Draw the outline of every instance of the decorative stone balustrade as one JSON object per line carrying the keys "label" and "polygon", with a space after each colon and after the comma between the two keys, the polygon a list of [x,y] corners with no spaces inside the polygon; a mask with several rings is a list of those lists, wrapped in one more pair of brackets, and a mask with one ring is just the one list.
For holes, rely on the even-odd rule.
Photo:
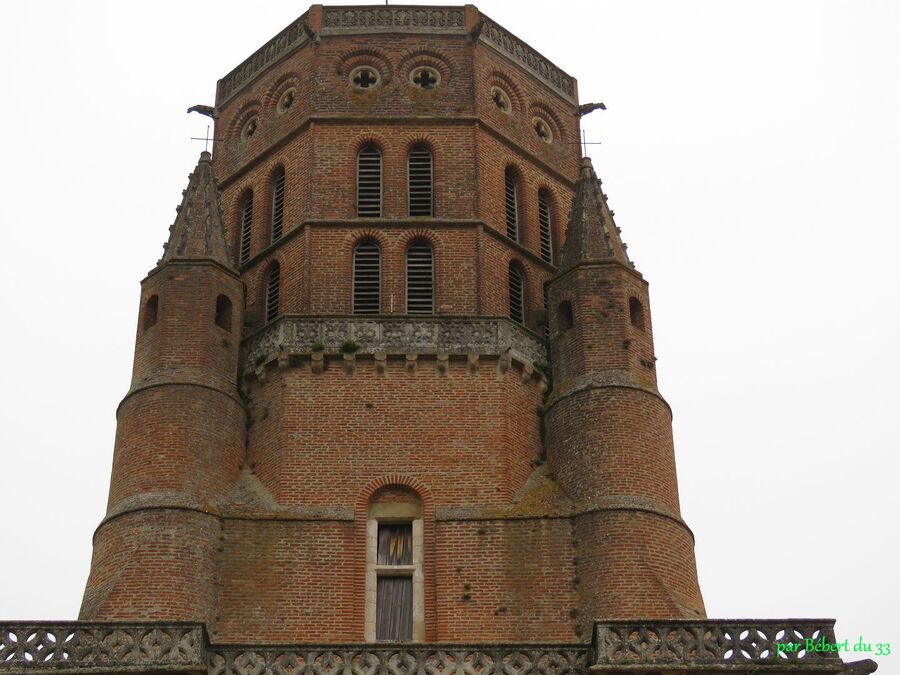
{"label": "decorative stone balustrade", "polygon": [[326,353],[339,353],[343,344],[351,342],[359,346],[357,354],[385,353],[389,354],[508,355],[529,366],[547,359],[546,347],[540,338],[507,318],[419,317],[314,317],[285,315],[246,340],[244,346],[244,372],[276,359],[283,352],[291,355],[310,354],[314,344],[322,345]]}
{"label": "decorative stone balustrade", "polygon": [[599,673],[631,671],[650,672],[674,670],[692,672],[722,671],[735,672],[776,672],[780,670],[807,672],[845,672],[838,651],[817,651],[805,649],[807,639],[835,644],[834,621],[822,619],[789,619],[785,620],[675,620],[647,623],[595,622],[592,646],[591,669]]}
{"label": "decorative stone balustrade", "polygon": [[136,624],[81,622],[54,623],[2,622],[0,626],[0,672],[27,673],[56,672],[112,672],[135,671],[141,672],[190,671],[206,670],[206,643],[203,625],[182,623],[146,623]]}
{"label": "decorative stone balustrade", "polygon": [[580,645],[421,645],[399,644],[394,646],[358,645],[319,647],[212,649],[208,666],[210,675],[379,675],[562,675],[586,672],[587,647]]}
{"label": "decorative stone balustrade", "polygon": [[448,644],[226,645],[209,644],[203,624],[117,623],[77,622],[60,623],[0,622],[0,673],[51,673],[190,672],[214,675],[576,675],[614,673],[650,674],[669,673],[739,673],[792,672],[861,674],[874,672],[875,664],[870,661],[844,665],[837,651],[805,650],[807,639],[835,644],[833,620],[672,620],[646,623],[595,621],[592,644]]}

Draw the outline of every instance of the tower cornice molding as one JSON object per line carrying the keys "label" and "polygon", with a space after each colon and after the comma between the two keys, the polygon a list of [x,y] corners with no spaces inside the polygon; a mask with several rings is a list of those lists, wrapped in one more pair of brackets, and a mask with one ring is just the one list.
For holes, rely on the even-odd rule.
{"label": "tower cornice molding", "polygon": [[596,373],[590,373],[573,379],[555,383],[544,409],[547,413],[562,400],[587,391],[614,388],[627,389],[639,391],[658,399],[668,410],[670,418],[672,417],[672,409],[656,388],[650,387],[638,382],[626,371],[615,370]]}

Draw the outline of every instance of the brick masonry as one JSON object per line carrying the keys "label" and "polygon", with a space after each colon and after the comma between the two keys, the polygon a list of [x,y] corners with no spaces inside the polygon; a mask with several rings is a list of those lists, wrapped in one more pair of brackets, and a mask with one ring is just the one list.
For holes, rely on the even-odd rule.
{"label": "brick masonry", "polygon": [[[451,8],[313,8],[219,83],[214,168],[222,207],[189,221],[211,198],[196,197],[210,159],[201,159],[172,234],[195,244],[192,257],[170,251],[143,283],[132,387],[120,406],[108,515],[97,529],[81,619],[203,621],[215,643],[351,642],[364,640],[366,521],[370,501],[409,491],[422,501],[425,640],[430,641],[587,641],[595,617],[703,617],[690,533],[679,514],[669,408],[657,393],[647,286],[640,275],[619,259],[557,268],[581,165],[576,83],[470,6]],[[266,331],[265,283],[274,262],[280,264],[279,315],[337,318],[351,313],[353,247],[363,238],[375,239],[381,248],[381,314],[405,315],[405,249],[413,239],[428,239],[434,250],[435,318],[508,316],[508,267],[514,261],[524,272],[525,327],[538,340],[544,336],[544,286],[550,289],[549,367],[495,350],[465,355],[406,351],[357,358],[303,348],[269,363],[247,364],[241,345]],[[383,154],[383,218],[356,218],[356,154],[365,143],[377,143]],[[426,143],[434,155],[434,217],[408,217],[406,156],[415,143]],[[537,197],[541,188],[549,192],[554,262],[541,260]],[[505,171],[516,175],[520,241],[506,238]],[[272,241],[273,175],[282,166],[286,177],[283,237]],[[237,266],[243,199],[250,189],[254,197],[249,261]],[[380,84],[365,90],[352,87],[349,73],[361,66],[379,71]],[[413,70],[424,65],[439,73],[439,85],[424,90],[411,82]],[[234,306],[229,329],[217,324],[215,306],[222,295]],[[542,119],[554,138],[549,144],[535,134],[533,119]],[[510,108],[501,111],[490,95],[495,86],[505,91]],[[560,325],[559,304],[572,305],[573,327]],[[630,299],[641,302],[643,329],[633,325]],[[293,89],[293,104],[282,113],[278,103]],[[222,237],[231,259],[208,242]]]}

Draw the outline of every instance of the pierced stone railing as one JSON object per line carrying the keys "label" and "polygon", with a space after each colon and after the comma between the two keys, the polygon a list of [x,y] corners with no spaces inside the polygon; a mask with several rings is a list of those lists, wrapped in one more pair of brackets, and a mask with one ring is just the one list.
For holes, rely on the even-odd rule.
{"label": "pierced stone railing", "polygon": [[199,624],[157,623],[125,624],[121,623],[67,622],[55,623],[5,622],[0,625],[0,671],[37,673],[42,672],[112,672],[135,671],[157,672],[164,671],[202,671],[206,669],[206,644],[203,625]]}
{"label": "pierced stone railing", "polygon": [[853,666],[842,663],[840,651],[806,650],[806,639],[834,646],[833,620],[675,620],[641,623],[621,621],[595,621],[592,644],[423,644],[251,645],[209,644],[204,625],[184,623],[0,622],[0,673],[36,674],[148,672],[207,672],[211,675],[577,675],[615,673],[757,673],[774,672],[855,673],[872,672],[876,665],[868,660]]}
{"label": "pierced stone railing", "polygon": [[785,620],[675,620],[639,623],[597,621],[594,625],[591,661],[593,671],[610,672],[639,669],[660,669],[747,672],[763,672],[781,669],[820,672],[842,672],[842,661],[837,651],[818,651],[805,649],[807,639],[834,645],[834,620],[789,619]]}
{"label": "pierced stone railing", "polygon": [[501,675],[580,675],[586,672],[588,651],[586,645],[468,645],[411,644],[388,646],[364,645],[340,645],[320,647],[233,647],[210,650],[209,675]]}
{"label": "pierced stone railing", "polygon": [[244,369],[250,370],[262,363],[273,360],[282,352],[293,354],[309,354],[314,343],[320,343],[328,353],[338,353],[345,342],[354,342],[359,346],[358,355],[382,352],[389,354],[403,354],[407,353],[464,355],[471,353],[483,355],[501,355],[511,352],[512,356],[530,365],[547,359],[546,348],[543,341],[532,333],[509,319],[501,317],[392,317],[388,316],[368,317],[318,317],[285,315],[246,340],[244,346]]}

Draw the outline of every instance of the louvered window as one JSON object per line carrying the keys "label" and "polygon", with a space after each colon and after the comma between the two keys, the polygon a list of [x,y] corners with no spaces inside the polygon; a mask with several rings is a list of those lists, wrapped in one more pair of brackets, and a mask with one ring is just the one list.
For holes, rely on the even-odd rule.
{"label": "louvered window", "polygon": [[242,208],[242,215],[240,235],[240,240],[239,263],[243,264],[249,260],[250,254],[252,228],[253,206],[253,193],[249,189],[244,196]]}
{"label": "louvered window", "polygon": [[275,242],[281,238],[283,229],[285,190],[285,171],[283,167],[279,167],[276,171],[273,180],[272,226],[272,241]]}
{"label": "louvered window", "polygon": [[380,249],[374,241],[368,240],[358,244],[354,250],[353,267],[353,314],[378,314],[380,310]]}
{"label": "louvered window", "polygon": [[408,155],[408,197],[409,201],[408,210],[410,216],[420,215],[433,216],[433,189],[432,154],[428,148],[420,145],[413,148]]}
{"label": "louvered window", "polygon": [[368,145],[361,149],[358,155],[357,194],[357,216],[379,218],[382,214],[382,159],[381,152],[376,146]]}
{"label": "louvered window", "polygon": [[425,241],[415,241],[408,247],[406,255],[406,282],[407,292],[406,305],[408,314],[434,314],[433,253],[431,245]]}
{"label": "louvered window", "polygon": [[519,227],[517,190],[516,179],[511,169],[507,169],[505,173],[505,196],[506,218],[507,236],[514,241],[518,241],[518,233]]}
{"label": "louvered window", "polygon": [[266,323],[273,321],[279,314],[280,273],[280,267],[276,262],[269,273],[266,286],[265,308],[266,312]]}
{"label": "louvered window", "polygon": [[509,267],[508,276],[509,298],[509,315],[512,320],[524,325],[524,290],[523,277],[521,272],[512,262]]}
{"label": "louvered window", "polygon": [[540,232],[540,250],[541,258],[548,263],[552,263],[551,222],[550,199],[547,190],[541,189],[538,195],[538,209]]}
{"label": "louvered window", "polygon": [[546,284],[543,287],[543,308],[545,312],[545,321],[542,332],[545,339],[549,338],[550,334],[550,323],[548,311],[549,303],[548,288]]}

